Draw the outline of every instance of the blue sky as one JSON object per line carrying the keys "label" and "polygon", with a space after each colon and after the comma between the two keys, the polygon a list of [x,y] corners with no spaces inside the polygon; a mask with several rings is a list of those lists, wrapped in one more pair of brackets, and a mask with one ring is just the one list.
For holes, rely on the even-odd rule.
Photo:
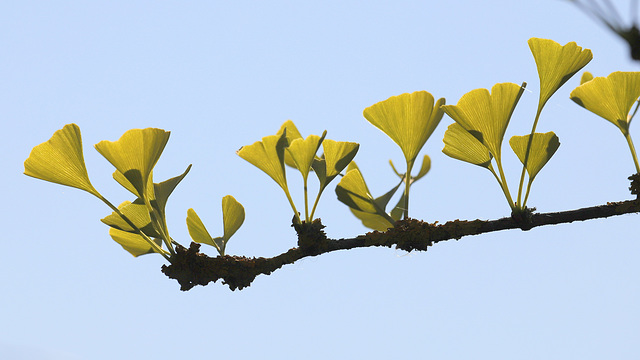
{"label": "blue sky", "polygon": [[[91,146],[102,140],[115,140],[130,128],[159,127],[173,132],[168,145],[154,172],[156,180],[177,176],[191,163],[192,170],[168,201],[168,219],[173,238],[187,245],[186,210],[194,207],[212,233],[222,233],[220,199],[230,193],[246,207],[246,222],[226,247],[229,254],[272,257],[296,245],[289,205],[275,182],[236,155],[235,150],[274,133],[285,120],[292,119],[305,136],[328,130],[327,138],[361,143],[356,159],[372,191],[379,196],[396,181],[386,161],[402,162],[402,154],[392,141],[362,118],[362,109],[394,95],[424,89],[454,105],[465,92],[502,82],[529,83],[507,131],[507,137],[529,133],[538,99],[538,76],[527,42],[530,37],[550,38],[562,44],[572,41],[592,50],[595,58],[585,69],[601,77],[618,70],[637,71],[625,44],[565,1],[447,1],[272,1],[268,2],[174,1],[17,1],[0,4],[0,107],[4,124],[2,196],[5,253],[0,269],[4,290],[0,302],[0,357],[7,359],[83,359],[209,357],[308,359],[346,358],[529,359],[629,359],[637,357],[640,332],[637,215],[521,231],[506,231],[441,243],[421,254],[378,248],[336,252],[288,265],[269,276],[259,276],[249,289],[233,292],[218,283],[184,292],[160,272],[161,256],[132,257],[111,240],[100,220],[110,209],[85,193],[23,176],[23,163],[31,149],[69,122],[81,127],[87,164],[93,184],[115,204],[132,198],[111,179],[112,168]],[[563,145],[535,181],[528,203],[546,213],[629,199],[627,176],[635,171],[625,140],[615,127],[572,103],[567,95],[580,81],[576,76],[551,99],[544,111],[537,131],[555,131]],[[489,172],[444,156],[442,137],[451,119],[446,116],[421,153],[432,156],[432,172],[412,188],[411,216],[432,222],[458,219],[492,219],[509,216],[509,207]],[[331,238],[351,237],[367,231],[335,197],[331,185],[316,210]],[[513,188],[521,168],[510,150],[503,161]],[[288,173],[296,201],[301,202],[299,175]],[[619,1],[619,10],[626,11],[627,1]]]}

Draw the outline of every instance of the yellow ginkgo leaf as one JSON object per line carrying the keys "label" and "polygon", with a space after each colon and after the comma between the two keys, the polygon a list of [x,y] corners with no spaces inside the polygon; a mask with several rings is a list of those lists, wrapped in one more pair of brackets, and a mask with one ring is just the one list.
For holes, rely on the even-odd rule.
{"label": "yellow ginkgo leaf", "polygon": [[[109,228],[109,234],[112,238],[115,241],[123,247],[127,251],[135,257],[142,255],[156,252],[148,242],[144,238],[137,234],[124,231],[113,228]],[[154,242],[160,247],[163,242],[159,239],[153,239]]]}
{"label": "yellow ginkgo leaf", "polygon": [[[129,200],[124,202],[118,206],[118,210],[139,229],[145,234],[150,237],[159,238],[160,236],[152,224],[148,210],[145,204],[139,199],[135,200],[132,204]],[[127,232],[136,233],[136,230],[130,226],[128,222],[121,217],[119,213],[114,212],[100,221],[111,227]]]}
{"label": "yellow ginkgo leaf", "polygon": [[387,218],[383,216],[377,214],[373,214],[360,211],[350,208],[350,210],[354,216],[356,216],[362,223],[366,227],[374,230],[381,231],[386,231],[390,228],[394,228],[394,223]]}
{"label": "yellow ginkgo leaf", "polygon": [[491,155],[487,147],[485,146],[476,138],[467,131],[458,123],[453,123],[445,130],[444,139],[445,146],[442,151],[445,154],[453,158],[483,167],[488,168],[491,164]]}
{"label": "yellow ginkgo leaf", "polygon": [[95,145],[96,150],[108,160],[131,184],[136,190],[135,195],[141,198],[147,197],[147,192],[149,177],[163,150],[170,136],[170,132],[161,129],[151,128],[144,129],[133,129],[126,132],[116,142],[106,141],[102,141]]}
{"label": "yellow ginkgo leaf", "polygon": [[194,242],[207,244],[214,247],[221,253],[222,250],[220,248],[208,231],[200,218],[194,210],[191,207],[187,212],[187,219],[186,219],[188,231],[190,236]]}
{"label": "yellow ginkgo leaf", "polygon": [[245,217],[245,211],[243,206],[231,195],[226,195],[228,196],[223,197],[222,202],[223,224],[224,233],[223,237],[225,246],[228,241],[242,225],[244,221]]}
{"label": "yellow ginkgo leaf", "polygon": [[447,105],[443,106],[444,111],[463,128],[481,142],[497,160],[501,161],[501,146],[505,132],[513,112],[524,90],[526,83],[521,86],[513,83],[500,83],[492,87],[491,93],[486,89],[475,89],[463,95],[456,105]]}
{"label": "yellow ginkgo leaf", "polygon": [[416,181],[422,178],[423,177],[430,171],[431,167],[431,160],[429,156],[428,155],[424,155],[420,170],[416,176],[412,178],[412,181]]}
{"label": "yellow ginkgo leaf", "polygon": [[637,101],[640,96],[640,72],[614,72],[605,78],[603,77],[597,77],[581,85],[573,90],[570,95],[571,99],[579,105],[609,121],[618,127],[626,136],[629,130],[629,114],[633,105]]}
{"label": "yellow ginkgo leaf", "polygon": [[285,172],[284,163],[285,148],[288,146],[286,135],[287,131],[283,131],[280,135],[274,135],[263,137],[261,141],[256,142],[252,145],[244,146],[236,152],[242,158],[260,169],[270,176],[278,185],[286,191],[288,191]]}
{"label": "yellow ginkgo leaf", "polygon": [[372,214],[380,213],[381,209],[376,205],[375,200],[370,193],[368,188],[358,168],[349,170],[337,185],[336,192],[339,200],[351,208],[364,212]]}
{"label": "yellow ginkgo leaf", "polygon": [[426,91],[418,91],[416,92],[402,94],[377,103],[365,109],[363,113],[367,120],[386,134],[400,147],[408,164],[413,164],[419,152],[442,119],[443,113],[441,106],[446,102],[443,97],[434,102],[434,97]]}
{"label": "yellow ginkgo leaf", "polygon": [[590,62],[593,57],[591,50],[587,49],[583,49],[574,42],[570,42],[563,46],[552,40],[536,38],[530,38],[528,43],[536,63],[540,81],[540,96],[538,110],[539,113],[551,96],[567,81],[576,73]]}
{"label": "yellow ginkgo leaf", "polygon": [[323,143],[325,169],[324,180],[320,178],[321,186],[325,186],[337,176],[349,165],[355,156],[359,148],[359,144],[352,142],[340,142],[328,139],[325,139]]}
{"label": "yellow ginkgo leaf", "polygon": [[69,124],[64,126],[61,130],[56,131],[49,140],[33,148],[29,156],[24,163],[25,170],[24,174],[28,176],[55,183],[80,189],[88,192],[100,198],[102,197],[92,185],[89,179],[83,155],[81,136],[80,128],[75,124]]}
{"label": "yellow ginkgo leaf", "polygon": [[594,78],[592,74],[590,72],[586,72],[586,70],[581,77],[580,84],[581,85],[587,82],[592,80]]}
{"label": "yellow ginkgo leaf", "polygon": [[326,130],[321,136],[313,135],[309,135],[306,139],[298,138],[290,142],[287,152],[291,157],[295,166],[301,173],[306,184],[306,181],[312,164],[316,156],[316,154],[326,135]]}
{"label": "yellow ginkgo leaf", "polygon": [[[294,140],[299,139],[303,139],[303,137],[292,120],[286,120],[281,126],[276,135],[281,135],[286,129],[286,136],[288,144],[291,144]],[[284,160],[286,165],[291,167],[296,168],[296,164],[291,156],[288,152],[285,152],[285,156]]]}
{"label": "yellow ginkgo leaf", "polygon": [[[529,175],[530,184],[539,172],[556,152],[560,145],[559,138],[552,132],[545,133],[534,133],[526,166],[526,169]],[[514,136],[510,139],[509,144],[522,163],[524,164],[528,144],[530,135],[524,136]]]}

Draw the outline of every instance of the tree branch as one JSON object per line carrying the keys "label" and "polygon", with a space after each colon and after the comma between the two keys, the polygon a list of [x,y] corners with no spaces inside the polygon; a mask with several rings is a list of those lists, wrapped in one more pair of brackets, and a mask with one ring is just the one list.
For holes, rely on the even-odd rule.
{"label": "tree branch", "polygon": [[[530,230],[534,227],[574,222],[640,212],[640,200],[636,199],[567,211],[547,213],[533,213],[533,209],[505,218],[494,220],[454,220],[443,224],[429,223],[414,219],[398,220],[394,227],[384,232],[374,231],[353,238],[339,239],[328,239],[323,230],[324,226],[318,218],[311,223],[293,224],[298,236],[298,246],[272,258],[252,258],[225,255],[212,258],[199,252],[200,244],[192,243],[188,249],[178,245],[174,256],[170,265],[163,265],[162,272],[170,278],[177,280],[181,286],[181,290],[186,291],[197,285],[205,286],[211,281],[215,282],[220,279],[232,290],[248,287],[257,275],[264,274],[268,275],[286,264],[291,264],[305,257],[314,256],[334,251],[373,246],[395,247],[409,252],[415,250],[426,251],[428,247],[438,242],[453,239],[459,239],[466,236],[510,229]],[[637,187],[638,175],[634,176],[631,189],[633,194],[638,195]]]}

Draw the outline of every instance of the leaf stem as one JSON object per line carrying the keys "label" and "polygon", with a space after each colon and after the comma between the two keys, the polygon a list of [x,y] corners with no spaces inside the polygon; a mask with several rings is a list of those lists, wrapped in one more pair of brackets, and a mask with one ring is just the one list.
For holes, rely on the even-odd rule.
{"label": "leaf stem", "polygon": [[300,216],[296,208],[289,191],[287,187],[285,186],[283,189],[290,204],[294,212],[294,216],[297,220],[300,224],[301,222]]}
{"label": "leaf stem", "polygon": [[500,159],[496,158],[496,163],[500,174],[499,178],[492,166],[488,168],[492,173],[498,182],[505,195],[511,209],[514,209],[515,205],[509,191],[507,182],[506,177],[504,173]]}
{"label": "leaf stem", "polygon": [[415,160],[407,161],[407,171],[405,175],[405,186],[404,193],[405,197],[404,212],[404,218],[405,220],[409,218],[409,213],[408,215],[409,207],[409,194],[411,182],[411,173]]}
{"label": "leaf stem", "polygon": [[636,170],[637,173],[640,173],[640,168],[638,160],[633,142],[630,135],[629,131],[625,131],[627,132],[623,132],[628,144],[632,155]]}
{"label": "leaf stem", "polygon": [[305,218],[307,223],[311,222],[311,220],[309,216],[308,195],[307,181],[307,177],[304,177],[304,193],[305,213]]}
{"label": "leaf stem", "polygon": [[316,208],[319,202],[319,200],[325,188],[326,187],[321,187],[319,190],[318,194],[314,202],[310,216],[310,219],[313,220],[313,217],[315,213]]}
{"label": "leaf stem", "polygon": [[539,107],[536,114],[530,135],[527,144],[527,148],[525,154],[525,158],[523,164],[519,186],[516,207],[524,208],[521,202],[522,197],[522,190],[523,188],[526,169],[528,162],[531,148],[534,134],[541,114],[542,109],[543,108]]}

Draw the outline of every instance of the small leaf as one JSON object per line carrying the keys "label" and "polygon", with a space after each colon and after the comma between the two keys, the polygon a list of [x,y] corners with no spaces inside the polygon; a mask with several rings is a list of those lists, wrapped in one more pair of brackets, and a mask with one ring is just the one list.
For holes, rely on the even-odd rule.
{"label": "small leaf", "polygon": [[24,163],[25,170],[24,174],[28,176],[55,183],[80,189],[88,192],[100,198],[102,197],[92,185],[89,179],[83,155],[81,136],[80,128],[75,124],[67,124],[60,130],[56,131],[49,140],[33,148],[29,156]]}
{"label": "small leaf", "polygon": [[340,142],[328,139],[325,139],[322,146],[324,151],[323,158],[320,160],[316,159],[315,164],[313,168],[319,179],[322,190],[351,163],[359,148],[359,144],[352,142]]}
{"label": "small leaf", "polygon": [[587,82],[592,80],[594,78],[592,74],[589,72],[584,72],[582,76],[580,81],[580,85],[581,85]]}
{"label": "small leaf", "polygon": [[380,210],[376,205],[374,199],[371,195],[365,182],[358,168],[348,171],[344,177],[341,180],[336,188],[336,193],[339,200],[351,208],[363,212],[375,214],[380,212]]}
{"label": "small leaf", "polygon": [[452,123],[445,132],[444,139],[445,146],[442,151],[445,154],[453,158],[486,168],[490,166],[492,157],[487,147],[482,144],[479,140],[468,132],[459,123]]}
{"label": "small leaf", "polygon": [[640,96],[640,72],[614,72],[606,77],[597,77],[579,86],[572,91],[570,95],[571,99],[579,105],[611,122],[615,125],[626,135],[629,130],[629,113],[634,104]]}
{"label": "small leaf", "polygon": [[244,221],[245,217],[245,211],[243,206],[231,195],[228,195],[222,198],[222,207],[223,217],[224,233],[223,237],[225,246],[228,241],[235,232],[240,228]]}
{"label": "small leaf", "polygon": [[[119,230],[115,228],[109,228],[109,234],[112,238],[115,241],[123,247],[127,251],[135,257],[146,254],[154,253],[154,250],[148,242],[144,238],[137,234]],[[151,239],[160,247],[162,243],[162,240],[158,239]]]}
{"label": "small leaf", "polygon": [[164,218],[166,204],[170,195],[180,182],[181,182],[191,169],[191,165],[189,165],[185,171],[180,175],[169,179],[157,184],[153,183],[155,198],[159,212]]}
{"label": "small leaf", "polygon": [[493,86],[491,92],[485,89],[475,89],[462,96],[457,105],[447,105],[443,106],[444,111],[467,131],[487,147],[496,159],[501,160],[501,146],[507,126],[515,108],[524,90],[526,83],[521,86],[513,83],[501,83]]}
{"label": "small leaf", "polygon": [[126,132],[116,142],[106,141],[102,141],[95,145],[96,150],[102,155],[121,173],[122,173],[135,189],[135,195],[142,198],[147,196],[148,181],[149,177],[163,150],[169,138],[170,133],[161,129],[148,128],[146,129],[133,129]]}
{"label": "small leaf", "polygon": [[[128,201],[126,201],[119,205],[118,208],[124,216],[125,216],[139,229],[149,237],[160,237],[160,236],[152,225],[148,210],[143,200],[138,199],[132,203]],[[135,230],[119,215],[115,212],[100,220],[107,225],[113,228],[128,232],[135,233]]]}
{"label": "small leaf", "polygon": [[[137,194],[137,190],[135,188],[124,175],[117,170],[116,169],[112,175],[113,179],[117,182],[127,190],[134,194]],[[149,200],[155,199],[155,194],[153,184],[153,171],[149,176],[147,183],[146,190],[146,195]]]}
{"label": "small leaf", "polygon": [[[560,145],[559,138],[552,132],[545,133],[534,133],[533,139],[531,145],[529,157],[527,161],[526,169],[529,175],[530,182],[532,182],[538,173],[546,164],[555,153]],[[509,142],[511,147],[522,163],[524,163],[530,135],[526,135],[524,136],[513,136]]]}
{"label": "small leaf", "polygon": [[301,173],[305,182],[307,178],[313,162],[316,156],[316,154],[326,135],[326,130],[321,137],[314,135],[309,135],[306,139],[300,138],[293,140],[289,145],[287,152],[293,160],[295,166]]}
{"label": "small leaf", "polygon": [[394,228],[394,223],[390,222],[387,218],[376,214],[372,214],[360,211],[350,208],[350,210],[362,223],[366,227],[374,230],[381,231],[386,231],[390,228]]}
{"label": "small leaf", "polygon": [[413,163],[422,148],[441,120],[443,115],[441,107],[445,102],[444,97],[434,102],[434,97],[426,91],[418,91],[418,92],[402,94],[377,103],[365,109],[363,115],[368,121],[389,136],[401,149],[408,163]]}
{"label": "small leaf", "polygon": [[282,134],[263,137],[261,141],[256,142],[252,145],[244,146],[236,152],[242,158],[260,169],[266,173],[282,188],[288,191],[284,165],[284,160],[285,148],[288,146],[286,134],[286,130]]}
{"label": "small leaf", "polygon": [[[287,143],[290,144],[297,139],[302,139],[303,137],[297,128],[295,124],[290,120],[286,120],[281,126],[276,135],[280,135],[286,132]],[[296,168],[296,164],[291,156],[288,152],[285,152],[285,164],[291,167]]]}
{"label": "small leaf", "polygon": [[186,219],[188,231],[191,237],[194,242],[207,244],[216,248],[222,256],[222,251],[218,244],[214,240],[207,230],[203,223],[195,211],[191,207],[187,212],[187,219]]}
{"label": "small leaf", "polygon": [[406,193],[403,192],[398,202],[394,208],[392,210],[390,214],[391,218],[396,221],[400,220],[400,219],[405,211],[404,207],[406,203]]}
{"label": "small leaf", "polygon": [[593,57],[591,50],[587,49],[584,50],[574,42],[570,42],[563,46],[552,40],[535,38],[531,38],[528,42],[536,63],[540,81],[540,95],[538,111],[542,109],[550,97],[567,81],[576,73],[590,62]]}
{"label": "small leaf", "polygon": [[431,160],[429,156],[428,155],[424,155],[422,163],[420,170],[416,176],[412,177],[412,181],[416,181],[423,177],[430,171],[431,165]]}

